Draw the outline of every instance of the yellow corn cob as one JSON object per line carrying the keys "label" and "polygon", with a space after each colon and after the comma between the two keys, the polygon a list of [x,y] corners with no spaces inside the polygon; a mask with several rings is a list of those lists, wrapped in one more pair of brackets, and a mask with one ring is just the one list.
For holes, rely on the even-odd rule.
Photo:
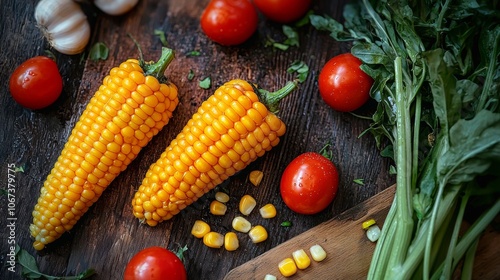
{"label": "yellow corn cob", "polygon": [[177,88],[173,83],[160,83],[164,79],[164,71],[175,55],[172,50],[164,48],[160,60],[153,64],[146,64],[142,61],[131,59],[112,69],[92,98],[73,129],[58,159],[40,191],[40,196],[33,212],[33,222],[30,226],[30,231],[35,240],[33,245],[35,249],[40,250],[72,228],[80,218],[99,197],[106,188],[120,172],[124,170],[140,151],[168,122],[178,103]]}
{"label": "yellow corn cob", "polygon": [[286,126],[273,112],[276,108],[279,101],[296,87],[297,83],[292,81],[279,91],[272,93],[261,90],[257,90],[248,82],[241,80],[233,80],[226,83],[216,90],[214,94],[206,100],[188,122],[184,128],[165,150],[157,161],[151,165],[132,201],[134,215],[151,226],[155,226],[162,221],[170,219],[176,214],[229,177],[242,169],[279,143],[279,137],[285,133]]}

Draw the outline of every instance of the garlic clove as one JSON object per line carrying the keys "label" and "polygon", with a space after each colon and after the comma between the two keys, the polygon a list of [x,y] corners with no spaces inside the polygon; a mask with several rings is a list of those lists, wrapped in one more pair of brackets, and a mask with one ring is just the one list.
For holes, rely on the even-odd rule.
{"label": "garlic clove", "polygon": [[35,18],[37,23],[43,34],[53,48],[62,53],[70,55],[80,53],[84,50],[90,39],[90,26],[84,13],[78,4],[71,0],[41,0],[37,5],[35,11]]}
{"label": "garlic clove", "polygon": [[94,3],[99,9],[107,14],[115,16],[124,14],[129,11],[134,7],[135,7],[138,2],[138,0],[94,0]]}

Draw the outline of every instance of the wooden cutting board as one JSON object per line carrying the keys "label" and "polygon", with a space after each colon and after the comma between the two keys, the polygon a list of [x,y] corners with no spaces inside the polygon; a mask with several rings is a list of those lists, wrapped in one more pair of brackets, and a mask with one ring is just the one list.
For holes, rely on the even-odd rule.
{"label": "wooden cutting board", "polygon": [[[395,186],[392,186],[362,203],[327,221],[281,244],[261,255],[233,269],[225,276],[224,280],[263,279],[266,274],[271,274],[280,279],[326,279],[330,280],[339,279],[366,279],[367,274],[375,246],[366,236],[360,224],[371,218],[375,219],[381,228],[391,204],[395,193]],[[497,265],[500,259],[500,252],[497,245],[500,241],[500,234],[489,228],[482,237],[477,250],[474,268],[474,276],[478,279],[500,279],[500,270]],[[327,253],[327,258],[319,263],[311,259],[311,266],[304,270],[299,270],[294,276],[287,278],[283,277],[278,269],[278,263],[286,257],[291,257],[294,250],[304,249],[310,257],[309,248],[315,244],[321,245]]]}

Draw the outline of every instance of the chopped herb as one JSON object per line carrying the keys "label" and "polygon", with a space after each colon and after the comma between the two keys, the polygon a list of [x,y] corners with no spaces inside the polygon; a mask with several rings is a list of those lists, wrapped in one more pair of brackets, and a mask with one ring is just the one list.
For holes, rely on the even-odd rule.
{"label": "chopped herb", "polygon": [[287,37],[287,39],[282,43],[289,46],[299,46],[299,36],[296,30],[293,28],[287,25],[283,25],[282,28],[283,32]]}
{"label": "chopped herb", "polygon": [[195,75],[194,71],[191,69],[190,68],[187,78],[189,81],[193,80],[193,79]]}
{"label": "chopped herb", "polygon": [[19,166],[14,169],[15,172],[20,172],[24,173],[25,169],[25,164],[23,164]]}
{"label": "chopped herb", "polygon": [[307,79],[309,72],[309,68],[307,64],[305,62],[296,60],[298,61],[294,61],[290,67],[287,70],[288,73],[297,73],[297,77],[300,83],[302,83]]}
{"label": "chopped herb", "polygon": [[360,185],[364,185],[364,179],[360,178],[356,179],[354,179],[353,182]]}
{"label": "chopped herb", "polygon": [[310,21],[309,16],[313,14],[314,14],[314,12],[313,10],[309,10],[304,17],[303,17],[296,22],[295,22],[294,26],[298,28],[301,27],[302,27],[310,23]]}
{"label": "chopped herb", "polygon": [[167,39],[166,41],[166,36],[164,31],[160,29],[155,29],[154,31],[154,35],[158,36],[163,46],[167,46],[168,44]]}
{"label": "chopped herb", "polygon": [[94,44],[90,50],[89,58],[94,61],[101,60],[105,60],[107,59],[109,54],[109,50],[107,46],[103,43],[102,42],[98,42]]}
{"label": "chopped herb", "polygon": [[86,279],[90,277],[95,274],[95,270],[91,269],[86,270],[79,274],[74,276],[69,276],[59,277],[47,275],[40,272],[36,263],[36,259],[25,250],[16,245],[16,262],[22,266],[21,275],[28,279],[38,279],[43,278],[49,280],[79,280]]}
{"label": "chopped herb", "polygon": [[201,88],[205,89],[209,89],[211,85],[211,79],[210,77],[206,77],[206,78],[200,81],[199,86]]}
{"label": "chopped herb", "polygon": [[199,56],[202,54],[198,51],[194,50],[189,52],[185,55],[190,56]]}
{"label": "chopped herb", "polygon": [[0,195],[7,195],[8,193],[8,191],[6,189],[0,188]]}
{"label": "chopped herb", "polygon": [[292,226],[292,222],[290,221],[283,221],[281,224],[282,227],[291,227]]}

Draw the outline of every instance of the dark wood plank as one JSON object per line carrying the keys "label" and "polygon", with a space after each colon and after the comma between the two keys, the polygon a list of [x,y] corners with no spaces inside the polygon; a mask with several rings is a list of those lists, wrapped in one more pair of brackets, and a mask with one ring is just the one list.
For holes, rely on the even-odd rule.
{"label": "dark wood plank", "polygon": [[[370,123],[348,114],[334,112],[320,99],[316,80],[321,68],[327,60],[337,54],[348,50],[348,45],[335,42],[327,34],[318,32],[311,26],[299,28],[301,46],[284,52],[263,46],[268,36],[278,40],[284,40],[280,25],[261,18],[258,31],[247,43],[236,47],[224,47],[212,42],[204,36],[199,25],[199,17],[208,0],[166,1],[142,0],[134,10],[124,16],[113,17],[102,14],[89,4],[83,4],[93,28],[91,43],[104,42],[110,49],[110,57],[105,61],[94,62],[86,59],[86,55],[67,56],[56,53],[58,64],[64,79],[64,95],[51,107],[41,111],[33,112],[22,108],[11,100],[6,82],[1,83],[0,182],[6,182],[7,164],[26,165],[25,173],[17,173],[16,208],[17,219],[16,242],[35,256],[42,272],[55,275],[71,275],[89,267],[95,268],[98,274],[92,279],[119,279],[129,259],[140,249],[153,245],[163,246],[175,250],[181,246],[188,245],[186,265],[190,279],[199,279],[200,274],[213,279],[222,279],[227,272],[295,236],[325,221],[372,196],[394,183],[394,178],[388,174],[389,161],[380,157],[371,136],[357,137]],[[138,57],[138,52],[128,33],[141,44],[146,60],[155,60],[160,53],[161,43],[153,34],[153,29],[161,29],[165,32],[169,46],[176,51],[176,58],[166,72],[169,79],[179,87],[180,103],[171,121],[142,151],[134,162],[117,178],[73,229],[41,252],[34,252],[28,227],[31,221],[31,212],[38,196],[39,189],[57,158],[71,130],[88,101],[110,69],[129,57]],[[285,70],[296,60],[304,60],[311,69],[309,78],[290,96],[283,100],[279,114],[287,125],[287,132],[279,146],[227,181],[220,187],[229,190],[231,198],[227,215],[222,217],[211,216],[208,211],[209,202],[214,198],[212,191],[174,218],[153,228],[140,224],[131,212],[131,199],[147,170],[182,128],[201,103],[220,85],[233,78],[240,78],[255,82],[269,90],[276,90],[294,77]],[[327,141],[332,143],[335,162],[340,172],[340,188],[336,199],[328,209],[317,215],[305,216],[292,213],[281,200],[278,187],[281,173],[289,162],[302,152],[319,150]],[[49,48],[36,27],[33,16],[34,2],[23,3],[13,0],[1,0],[0,80],[7,81],[14,68],[29,57],[42,54]],[[278,209],[279,215],[273,220],[262,220],[256,211],[249,218],[255,223],[261,223],[270,231],[270,239],[256,246],[244,235],[239,235],[241,248],[234,252],[207,248],[202,242],[189,234],[194,220],[202,218],[222,233],[229,229],[231,220],[237,213],[238,199],[245,194],[253,194],[260,206],[271,201]],[[319,13],[325,12],[339,19],[344,1],[315,1],[312,8]],[[255,168],[265,173],[261,186],[253,187],[246,177]],[[1,230],[1,259],[3,264],[7,253],[6,232]],[[212,77],[212,87],[208,90],[199,89],[198,81],[207,76]],[[1,269],[0,279],[17,279],[18,276]],[[288,228],[279,227],[283,220],[291,220],[295,226]],[[353,183],[355,178],[365,178],[364,187]],[[192,50],[199,50],[202,54],[197,57],[186,56]],[[367,115],[373,110],[369,105],[358,112]],[[191,69],[196,73],[192,82],[186,78]],[[6,221],[0,218],[0,227],[4,230]],[[5,197],[0,197],[0,204],[4,205]]]}

